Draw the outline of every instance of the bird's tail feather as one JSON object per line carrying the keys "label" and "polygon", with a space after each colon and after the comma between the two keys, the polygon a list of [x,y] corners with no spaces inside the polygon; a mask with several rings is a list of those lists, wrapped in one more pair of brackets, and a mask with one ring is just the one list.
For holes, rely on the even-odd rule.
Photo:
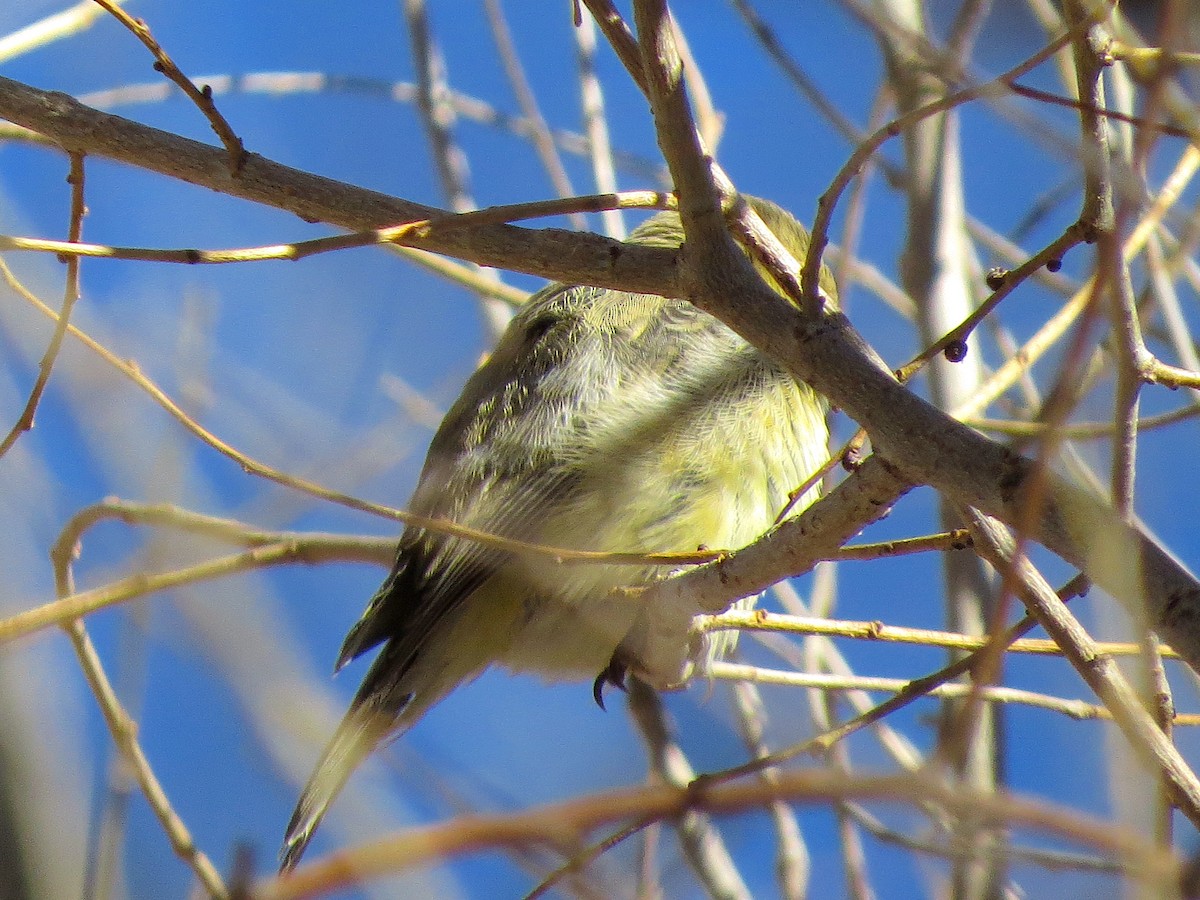
{"label": "bird's tail feather", "polygon": [[340,792],[349,776],[394,729],[395,715],[378,709],[374,704],[355,704],[346,714],[324,751],[314,771],[304,788],[287,828],[280,856],[280,872],[290,871],[299,861],[330,805]]}
{"label": "bird's tail feather", "polygon": [[436,652],[424,656],[407,643],[394,640],[388,642],[369,670],[350,707],[322,754],[312,775],[304,788],[288,826],[280,855],[282,872],[290,870],[297,864],[330,805],[339,794],[352,772],[384,741],[401,735],[416,723],[430,707],[439,701],[456,686],[476,677],[486,665],[485,661],[473,655],[453,633],[450,642],[458,651],[452,656]]}

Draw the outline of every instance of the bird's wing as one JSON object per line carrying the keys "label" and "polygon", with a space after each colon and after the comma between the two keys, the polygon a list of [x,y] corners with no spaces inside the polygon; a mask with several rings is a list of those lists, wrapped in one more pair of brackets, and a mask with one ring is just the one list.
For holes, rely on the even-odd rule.
{"label": "bird's wing", "polygon": [[[417,512],[510,538],[535,540],[548,513],[570,504],[580,478],[569,459],[588,438],[582,433],[594,410],[607,404],[629,374],[630,340],[649,333],[646,305],[651,306],[650,323],[678,328],[686,322],[713,321],[686,304],[627,294],[627,303],[641,305],[623,318],[606,303],[603,323],[593,313],[594,288],[559,286],[535,296],[518,316],[487,363],[474,374],[435,435],[411,506]],[[389,666],[374,666],[360,690],[359,702],[405,672],[437,625],[499,568],[510,554],[472,541],[409,527],[402,537],[395,567],[347,637],[339,657],[338,667],[388,639]],[[664,372],[681,351],[677,342],[666,341],[655,360],[643,357],[640,365]]]}

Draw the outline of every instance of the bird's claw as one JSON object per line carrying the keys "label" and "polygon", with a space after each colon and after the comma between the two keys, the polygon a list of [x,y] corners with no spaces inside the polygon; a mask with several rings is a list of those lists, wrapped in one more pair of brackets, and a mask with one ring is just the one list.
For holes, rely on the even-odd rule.
{"label": "bird's claw", "polygon": [[597,676],[593,683],[592,691],[595,702],[601,709],[606,711],[604,696],[605,687],[609,685],[615,686],[623,692],[627,691],[626,679],[629,673],[629,665],[625,655],[619,646],[607,665]]}

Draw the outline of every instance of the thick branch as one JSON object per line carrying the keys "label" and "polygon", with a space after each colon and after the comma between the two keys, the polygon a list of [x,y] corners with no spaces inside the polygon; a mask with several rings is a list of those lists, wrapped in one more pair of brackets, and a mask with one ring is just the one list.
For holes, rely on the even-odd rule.
{"label": "thick branch", "polygon": [[[687,210],[707,207],[705,175],[713,165],[701,152],[670,42],[661,38],[664,0],[640,0],[635,4],[658,140],[677,183],[688,242],[681,273],[688,300],[717,317],[834,402],[867,430],[878,453],[911,483],[931,485],[952,501],[975,507],[1007,523],[1033,523],[1031,536],[1087,573],[1095,583],[1128,605],[1137,621],[1145,620],[1200,672],[1200,582],[1135,524],[1125,523],[1104,500],[1050,472],[1043,492],[1032,462],[961,424],[901,386],[841,312],[801,311],[785,302],[746,265],[727,264],[726,241],[705,242],[706,230],[689,224]],[[684,196],[685,180],[700,196]]]}
{"label": "thick branch", "polygon": [[[284,166],[256,154],[248,154],[240,173],[231,174],[224,150],[89,108],[63,93],[43,91],[0,76],[0,117],[47,137],[65,149],[108,158],[233,196],[292,212],[308,222],[322,221],[351,230],[358,231],[445,216],[446,212]],[[552,229],[534,230],[502,225],[475,228],[435,227],[405,239],[403,244],[472,261],[484,265],[517,270],[559,281],[585,283],[669,295],[673,293],[673,250],[626,245],[597,235]]]}

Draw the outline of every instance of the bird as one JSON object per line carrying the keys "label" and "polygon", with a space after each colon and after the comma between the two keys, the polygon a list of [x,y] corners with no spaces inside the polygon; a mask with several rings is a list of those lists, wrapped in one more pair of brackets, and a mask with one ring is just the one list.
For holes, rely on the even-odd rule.
{"label": "bird", "polygon": [[[412,512],[511,539],[579,550],[642,552],[744,547],[768,530],[783,513],[793,515],[817,498],[818,488],[793,496],[828,457],[825,399],[711,316],[685,300],[581,285],[551,284],[533,295],[517,312],[487,360],[474,372],[435,433],[409,507]],[[620,681],[616,655],[639,612],[634,589],[664,577],[662,565],[565,565],[545,555],[519,553],[459,535],[410,526],[402,532],[393,568],[345,638],[334,671],[382,644],[301,794],[280,849],[281,873],[294,868],[350,774],[381,744],[404,733],[447,694],[495,665],[559,682],[592,678],[598,702],[605,681]],[[770,201],[742,195],[786,248],[798,258],[808,249],[808,232],[790,214]],[[678,249],[686,237],[678,213],[665,210],[632,231],[629,243]],[[836,286],[826,268],[819,277],[825,298],[836,306]],[[732,639],[715,639],[705,652],[712,658],[730,651]],[[782,294],[764,266],[754,263],[760,274]]]}

